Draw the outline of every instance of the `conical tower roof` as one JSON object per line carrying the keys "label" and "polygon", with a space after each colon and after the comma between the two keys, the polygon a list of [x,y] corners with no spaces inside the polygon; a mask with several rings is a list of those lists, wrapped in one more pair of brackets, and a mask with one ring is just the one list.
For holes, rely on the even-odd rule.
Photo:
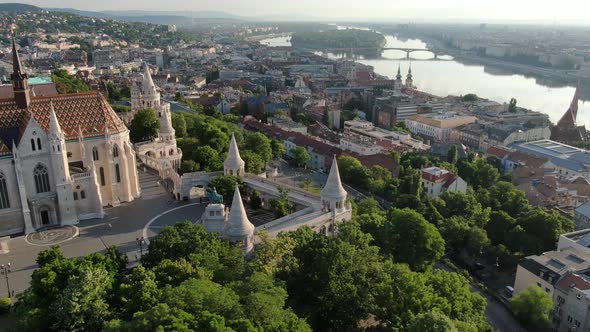
{"label": "conical tower roof", "polygon": [[238,170],[244,167],[245,163],[241,157],[238,148],[234,133],[232,133],[229,149],[227,157],[224,162],[224,168],[229,169],[234,169]]}
{"label": "conical tower roof", "polygon": [[407,77],[407,79],[412,79],[413,75],[412,76],[411,63],[409,66]]}
{"label": "conical tower roof", "polygon": [[335,200],[339,200],[346,199],[347,193],[345,189],[343,188],[338,168],[336,157],[334,155],[334,158],[327,181],[324,187],[321,191],[321,197],[326,199]]}
{"label": "conical tower roof", "polygon": [[241,198],[238,185],[236,185],[232,204],[227,223],[223,231],[223,236],[231,241],[239,241],[254,234],[255,227],[249,220]]}
{"label": "conical tower roof", "polygon": [[397,72],[396,79],[400,80],[402,79],[401,70],[401,65],[398,64],[398,68]]}
{"label": "conical tower roof", "polygon": [[156,87],[152,79],[148,64],[144,62],[144,69],[142,85],[144,92],[144,93],[148,91],[155,91]]}

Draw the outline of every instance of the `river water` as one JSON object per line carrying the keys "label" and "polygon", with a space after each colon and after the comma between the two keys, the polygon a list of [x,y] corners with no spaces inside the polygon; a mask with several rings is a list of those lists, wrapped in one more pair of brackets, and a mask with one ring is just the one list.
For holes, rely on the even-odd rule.
{"label": "river water", "polygon": [[[569,86],[543,85],[540,80],[500,69],[490,68],[489,66],[465,64],[454,60],[449,56],[439,57],[448,61],[434,60],[431,52],[426,51],[426,43],[417,39],[403,39],[390,35],[386,35],[387,47],[395,47],[425,49],[425,51],[411,52],[412,59],[408,60],[404,51],[390,50],[383,51],[381,58],[371,59],[360,56],[354,56],[361,63],[373,66],[376,73],[394,78],[399,64],[404,78],[411,63],[414,84],[418,89],[438,96],[459,95],[474,93],[481,97],[507,104],[511,98],[516,98],[519,106],[548,114],[555,124],[568,108],[574,95],[575,87]],[[590,102],[579,101],[578,123],[590,125]],[[283,46],[291,46],[290,37],[279,37],[261,40],[261,43],[272,47]],[[345,55],[329,53],[317,52],[315,53],[334,59],[340,58]]]}

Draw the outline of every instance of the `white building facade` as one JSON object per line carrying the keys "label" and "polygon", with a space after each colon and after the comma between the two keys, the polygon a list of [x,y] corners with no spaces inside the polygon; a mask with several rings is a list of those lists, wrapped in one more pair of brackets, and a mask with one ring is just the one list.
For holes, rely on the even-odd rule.
{"label": "white building facade", "polygon": [[22,233],[30,233],[42,227],[72,225],[83,219],[102,218],[104,214],[103,207],[131,201],[140,196],[140,191],[134,152],[130,143],[128,130],[104,98],[98,93],[81,93],[34,97],[29,87],[27,74],[23,72],[15,45],[13,45],[13,73],[11,77],[15,98],[0,101],[0,236]]}

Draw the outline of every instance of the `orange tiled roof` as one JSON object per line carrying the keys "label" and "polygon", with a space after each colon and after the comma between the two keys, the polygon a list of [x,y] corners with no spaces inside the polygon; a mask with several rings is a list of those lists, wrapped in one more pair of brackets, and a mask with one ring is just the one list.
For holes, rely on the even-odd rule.
{"label": "orange tiled roof", "polygon": [[110,134],[124,132],[127,128],[102,95],[94,92],[49,96],[33,97],[28,109],[19,109],[13,99],[0,99],[0,133],[19,129],[16,138],[18,142],[32,115],[43,130],[47,131],[49,127],[50,101],[52,102],[61,127],[67,139],[77,139],[81,129],[83,137],[90,137],[104,135],[106,127]]}

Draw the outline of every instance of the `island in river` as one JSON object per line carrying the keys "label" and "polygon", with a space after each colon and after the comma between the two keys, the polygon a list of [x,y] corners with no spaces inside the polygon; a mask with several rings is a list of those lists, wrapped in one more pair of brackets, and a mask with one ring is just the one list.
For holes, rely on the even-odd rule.
{"label": "island in river", "polygon": [[291,39],[291,43],[293,47],[305,48],[321,50],[330,49],[338,49],[347,50],[353,48],[359,50],[376,51],[381,52],[381,50],[386,44],[386,40],[384,36],[377,32],[366,30],[351,29],[339,30],[333,30],[315,31],[297,32],[292,35]]}

